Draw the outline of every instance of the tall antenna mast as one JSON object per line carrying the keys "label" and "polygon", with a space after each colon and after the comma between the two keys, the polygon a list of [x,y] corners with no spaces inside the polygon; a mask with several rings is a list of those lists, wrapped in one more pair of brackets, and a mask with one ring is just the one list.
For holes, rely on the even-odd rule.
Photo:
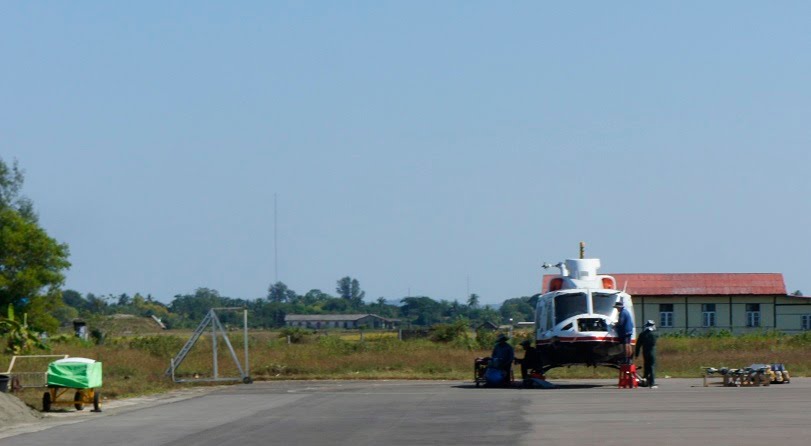
{"label": "tall antenna mast", "polygon": [[274,193],[274,283],[278,283],[278,253],[277,230],[277,194]]}
{"label": "tall antenna mast", "polygon": [[581,241],[579,245],[579,257],[580,259],[584,259],[585,257],[585,246],[586,246],[585,242]]}

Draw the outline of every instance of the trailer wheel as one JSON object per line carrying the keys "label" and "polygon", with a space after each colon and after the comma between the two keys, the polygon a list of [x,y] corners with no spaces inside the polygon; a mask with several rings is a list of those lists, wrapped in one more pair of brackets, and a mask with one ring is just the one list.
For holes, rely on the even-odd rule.
{"label": "trailer wheel", "polygon": [[45,392],[43,395],[42,404],[43,402],[43,412],[49,412],[51,409],[51,396],[50,392]]}
{"label": "trailer wheel", "polygon": [[83,398],[82,392],[80,391],[76,391],[74,397],[74,406],[76,410],[80,411],[84,409]]}
{"label": "trailer wheel", "polygon": [[94,412],[101,412],[101,404],[100,400],[101,396],[101,392],[95,391],[97,392],[94,392],[93,402]]}

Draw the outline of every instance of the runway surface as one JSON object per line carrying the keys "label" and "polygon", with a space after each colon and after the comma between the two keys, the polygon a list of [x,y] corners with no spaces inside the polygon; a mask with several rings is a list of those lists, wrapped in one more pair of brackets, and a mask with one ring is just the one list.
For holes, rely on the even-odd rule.
{"label": "runway surface", "polygon": [[259,383],[227,387],[189,397],[111,408],[102,413],[60,414],[41,424],[0,433],[0,445],[232,445],[541,445],[782,445],[807,445],[811,431],[811,379],[793,379],[791,384],[749,388],[703,387],[701,379],[661,379],[659,389],[617,389],[615,381],[598,380],[556,381],[560,388],[547,390],[475,388],[471,383],[440,381],[296,381]]}

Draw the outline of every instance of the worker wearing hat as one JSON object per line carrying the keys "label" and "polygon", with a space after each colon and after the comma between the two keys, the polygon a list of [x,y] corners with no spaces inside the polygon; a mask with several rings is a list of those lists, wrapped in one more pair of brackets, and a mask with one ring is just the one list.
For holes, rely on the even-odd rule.
{"label": "worker wearing hat", "polygon": [[509,382],[510,378],[510,372],[514,359],[514,351],[512,346],[507,342],[508,338],[505,334],[501,333],[497,336],[495,345],[491,355],[491,362],[490,367],[499,369],[505,372],[505,382]]}
{"label": "worker wearing hat", "polygon": [[647,320],[644,326],[644,329],[637,340],[634,356],[638,358],[640,351],[643,355],[644,363],[644,377],[649,388],[654,389],[658,387],[655,383],[655,378],[656,346],[657,336],[655,333],[656,328],[654,320]]}
{"label": "worker wearing hat", "polygon": [[621,298],[618,298],[614,306],[618,312],[618,319],[614,327],[620,342],[624,348],[624,357],[625,359],[623,363],[630,364],[633,353],[632,344],[631,344],[634,331],[634,323],[633,318],[627,308],[626,309]]}

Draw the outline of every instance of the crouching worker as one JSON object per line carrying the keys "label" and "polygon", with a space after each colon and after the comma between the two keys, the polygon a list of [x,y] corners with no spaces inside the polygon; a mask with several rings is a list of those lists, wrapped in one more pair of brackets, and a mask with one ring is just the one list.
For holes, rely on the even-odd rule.
{"label": "crouching worker", "polygon": [[524,357],[515,360],[521,367],[521,375],[524,382],[530,378],[529,371],[540,367],[540,360],[539,351],[533,346],[531,340],[528,339],[521,342],[520,344],[524,350]]}
{"label": "crouching worker", "polygon": [[644,378],[649,388],[657,388],[655,381],[656,344],[657,336],[655,333],[656,327],[654,321],[649,320],[645,323],[643,332],[638,337],[635,349],[635,358],[638,358],[640,351],[643,355],[644,363]]}
{"label": "crouching worker", "polygon": [[[501,384],[509,383],[510,379],[510,373],[514,359],[514,351],[512,346],[507,342],[508,338],[503,333],[498,335],[491,357],[489,368],[500,372],[501,380]],[[490,379],[488,379],[488,383],[493,384],[497,383],[492,383]]]}

